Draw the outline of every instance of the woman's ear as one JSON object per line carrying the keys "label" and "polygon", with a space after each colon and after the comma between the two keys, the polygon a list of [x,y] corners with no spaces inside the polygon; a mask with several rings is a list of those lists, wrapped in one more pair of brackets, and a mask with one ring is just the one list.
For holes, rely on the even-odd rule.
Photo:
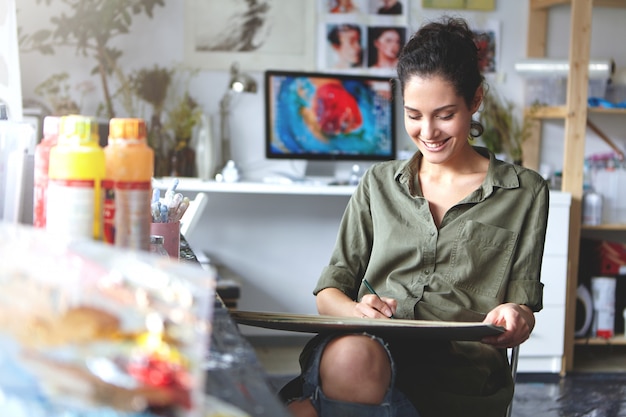
{"label": "woman's ear", "polygon": [[484,95],[484,89],[482,83],[477,89],[476,91],[472,102],[471,113],[477,112],[482,102]]}

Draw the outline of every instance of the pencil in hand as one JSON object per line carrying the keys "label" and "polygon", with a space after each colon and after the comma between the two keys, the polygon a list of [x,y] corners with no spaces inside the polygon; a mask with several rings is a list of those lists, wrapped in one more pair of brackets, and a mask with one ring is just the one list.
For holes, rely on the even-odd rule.
{"label": "pencil in hand", "polygon": [[[380,297],[377,293],[365,278],[364,279],[363,277],[362,282],[370,293],[374,295],[380,299]],[[390,318],[395,318],[393,314],[391,314]],[[382,302],[382,299],[381,300]]]}

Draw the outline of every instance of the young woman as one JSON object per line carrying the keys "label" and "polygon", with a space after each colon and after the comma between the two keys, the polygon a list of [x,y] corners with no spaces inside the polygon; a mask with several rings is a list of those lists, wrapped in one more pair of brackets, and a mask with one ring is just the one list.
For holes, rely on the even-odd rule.
{"label": "young woman", "polygon": [[335,6],[330,8],[330,12],[333,13],[354,13],[359,11],[357,7],[353,4],[352,0],[337,0]]}
{"label": "young woman", "polygon": [[[492,323],[505,329],[504,333],[474,342],[419,340],[401,337],[382,338],[367,334],[339,334],[315,336],[301,354],[302,375],[281,391],[295,416],[461,416],[502,417],[513,396],[513,383],[504,348],[515,346],[527,340],[535,324],[534,313],[542,309],[541,265],[547,221],[549,190],[546,182],[534,171],[498,160],[486,149],[472,146],[469,140],[483,129],[471,116],[479,109],[484,91],[473,34],[463,20],[448,18],[424,25],[403,48],[397,68],[403,98],[405,128],[418,150],[409,161],[393,161],[377,164],[366,172],[350,201],[341,224],[337,243],[328,266],[324,269],[314,291],[319,314],[387,320],[391,318]],[[365,277],[381,298],[371,294],[361,284]]]}
{"label": "young woman", "polygon": [[369,68],[380,68],[395,69],[398,61],[398,56],[403,44],[404,34],[403,29],[396,27],[377,27],[370,29],[369,34],[372,40],[370,49],[369,64]]}
{"label": "young woman", "polygon": [[402,15],[402,3],[399,2],[399,0],[382,0],[382,4],[379,8],[377,12],[378,14],[389,15]]}
{"label": "young woman", "polygon": [[360,67],[362,63],[361,28],[357,25],[353,24],[339,24],[332,26],[327,36],[328,42],[334,53],[334,63],[331,67],[337,69],[346,69]]}

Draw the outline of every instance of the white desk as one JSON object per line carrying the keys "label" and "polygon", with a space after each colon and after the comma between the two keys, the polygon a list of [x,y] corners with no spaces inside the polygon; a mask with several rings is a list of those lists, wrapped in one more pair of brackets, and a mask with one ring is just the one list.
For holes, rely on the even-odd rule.
{"label": "white desk", "polygon": [[[213,180],[204,181],[196,178],[183,178],[179,180],[178,191],[197,192],[220,193],[259,194],[282,194],[305,195],[337,195],[348,196],[352,194],[356,186],[346,185],[328,185],[321,181],[314,180],[301,182],[295,182],[288,184],[281,184],[247,181],[230,183],[222,182],[217,182]],[[153,179],[153,187],[165,190],[171,184],[172,178],[162,178],[160,179]]]}

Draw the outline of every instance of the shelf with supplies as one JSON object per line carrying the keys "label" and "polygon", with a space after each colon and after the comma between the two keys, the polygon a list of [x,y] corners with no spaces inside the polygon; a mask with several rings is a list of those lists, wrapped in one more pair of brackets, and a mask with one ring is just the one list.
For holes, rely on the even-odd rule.
{"label": "shelf with supplies", "polygon": [[619,345],[621,346],[626,345],[626,336],[623,334],[618,334],[613,337],[609,338],[592,337],[586,338],[577,338],[574,343],[577,345],[595,345],[602,346]]}
{"label": "shelf with supplies", "polygon": [[584,264],[580,258],[581,236],[626,231],[626,225],[612,223],[595,226],[582,225],[583,167],[585,156],[585,138],[589,129],[595,133],[620,155],[624,156],[611,140],[590,120],[590,116],[599,115],[622,117],[626,116],[626,109],[590,106],[587,99],[589,91],[589,67],[591,48],[592,18],[594,9],[602,7],[620,9],[626,8],[626,0],[530,0],[527,34],[527,46],[526,57],[531,58],[548,58],[548,40],[551,35],[550,26],[555,20],[550,18],[551,10],[561,6],[569,7],[569,45],[567,58],[569,65],[565,95],[565,104],[561,106],[537,106],[526,108],[525,115],[531,122],[531,134],[524,144],[524,165],[533,169],[539,169],[542,129],[543,123],[550,120],[562,120],[564,130],[563,147],[562,191],[571,193],[572,201],[570,214],[568,262],[565,315],[563,360],[562,375],[574,369],[575,347],[585,344],[596,346],[609,343],[613,344],[626,345],[623,334],[609,340],[599,338],[583,339],[575,339],[575,332],[579,265]]}
{"label": "shelf with supplies", "polygon": [[[307,195],[329,195],[348,196],[352,194],[357,186],[352,185],[329,185],[327,180],[316,180],[314,179],[281,184],[282,183],[268,183],[260,181],[219,182],[212,180],[204,180],[197,178],[179,178],[179,182],[177,187],[177,191],[194,192],[224,193],[261,194],[284,194]],[[154,178],[152,182],[153,187],[160,189],[167,189],[172,182],[172,178],[165,177],[163,178]]]}

